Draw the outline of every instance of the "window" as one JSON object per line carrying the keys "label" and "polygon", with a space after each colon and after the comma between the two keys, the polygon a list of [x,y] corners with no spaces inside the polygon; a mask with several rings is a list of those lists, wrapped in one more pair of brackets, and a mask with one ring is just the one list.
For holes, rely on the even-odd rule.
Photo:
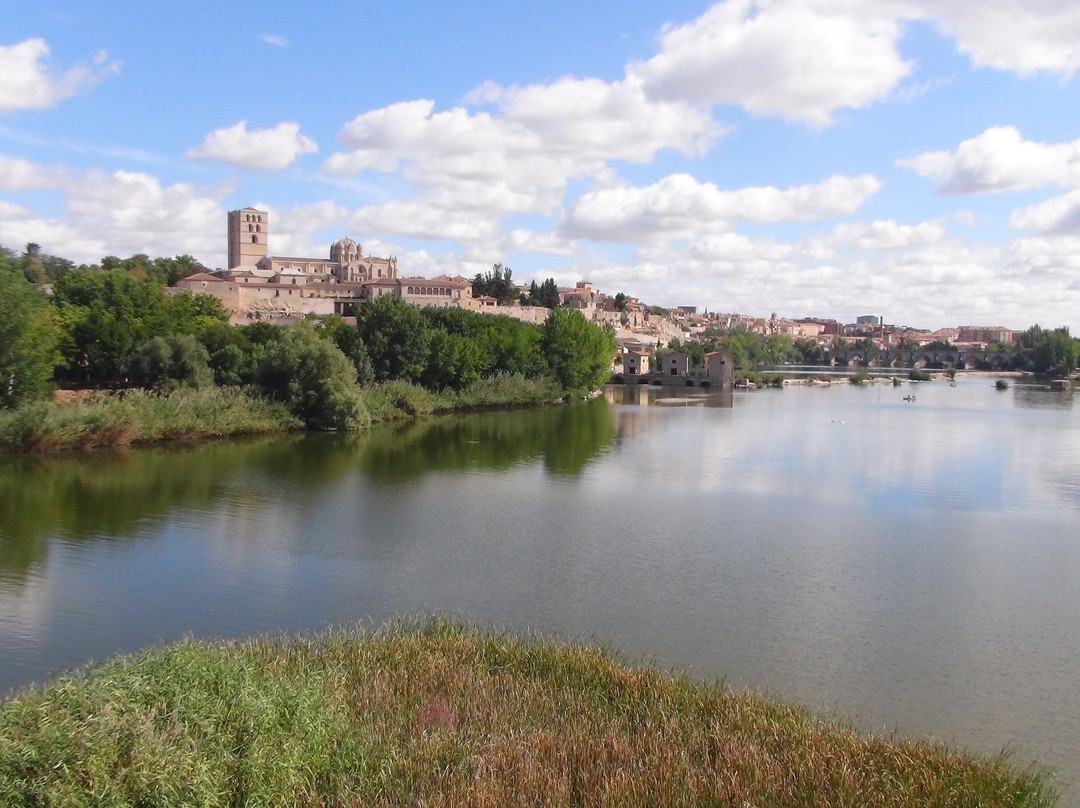
{"label": "window", "polygon": [[252,235],[252,243],[258,243],[258,236],[256,235]]}
{"label": "window", "polygon": [[261,232],[261,225],[256,225],[256,232]]}

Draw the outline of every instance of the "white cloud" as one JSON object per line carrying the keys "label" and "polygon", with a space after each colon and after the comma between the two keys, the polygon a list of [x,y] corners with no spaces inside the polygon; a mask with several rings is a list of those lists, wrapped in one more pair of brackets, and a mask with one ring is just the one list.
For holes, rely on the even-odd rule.
{"label": "white cloud", "polygon": [[922,175],[937,180],[939,194],[967,194],[1018,191],[1052,185],[1067,187],[1080,187],[1080,140],[1057,144],[1038,143],[1024,140],[1018,130],[1011,126],[994,126],[976,137],[962,142],[955,152],[943,151],[928,152],[913,158],[896,161],[897,165],[910,167]]}
{"label": "white cloud", "polygon": [[23,158],[17,158],[0,154],[0,191],[11,191],[55,188],[61,186],[69,172],[65,169],[57,166],[49,166],[33,163]]}
{"label": "white cloud", "polygon": [[1012,229],[1032,229],[1044,234],[1063,233],[1080,233],[1080,188],[1063,195],[1056,196],[1042,202],[1014,211],[1011,216],[1008,225]]}
{"label": "white cloud", "polygon": [[263,42],[280,48],[287,48],[289,45],[289,38],[283,35],[264,33],[258,36],[258,39]]}
{"label": "white cloud", "polygon": [[572,236],[603,240],[635,242],[649,238],[670,239],[685,238],[704,231],[728,229],[739,220],[761,223],[816,220],[852,214],[882,187],[881,181],[869,174],[854,177],[834,176],[821,183],[787,188],[753,187],[734,190],[721,190],[711,183],[703,183],[686,174],[668,175],[652,186],[606,188],[581,195],[570,207],[561,231]]}
{"label": "white cloud", "polygon": [[609,160],[648,162],[662,149],[675,149],[689,155],[702,154],[723,130],[705,112],[688,104],[647,101],[639,82],[629,80],[609,83],[594,79],[564,78],[550,84],[505,88],[489,82],[468,95],[467,102],[496,105],[496,112],[459,107],[437,112],[431,99],[403,102],[359,115],[344,127],[339,138],[351,151],[334,154],[324,164],[325,173],[340,177],[366,170],[385,172],[400,171],[406,180],[432,192],[429,202],[455,209],[465,204],[487,209],[493,217],[515,212],[558,212],[569,180],[576,178],[614,179]]}
{"label": "white cloud", "polygon": [[190,253],[206,260],[222,260],[225,252],[225,212],[220,203],[231,188],[208,189],[184,183],[163,186],[157,178],[143,173],[120,171],[108,173],[93,169],[83,172],[56,166],[34,166],[35,170],[44,174],[65,194],[66,212],[62,217],[49,218],[22,207],[0,208],[0,244],[40,243],[46,252],[85,262],[97,261],[106,254],[123,255],[145,253],[154,256]]}
{"label": "white cloud", "polygon": [[967,0],[915,0],[910,5],[924,16],[934,18],[940,30],[956,38],[958,48],[971,56],[976,65],[1014,71],[1024,75],[1039,71],[1058,72],[1070,78],[1080,66],[1080,6],[1070,0],[980,0],[976,8]]}
{"label": "white cloud", "polygon": [[940,243],[948,237],[949,217],[912,225],[901,224],[893,220],[879,220],[868,223],[862,222],[841,222],[834,226],[831,240],[838,246],[850,246],[862,250],[900,249]]}
{"label": "white cloud", "polygon": [[198,159],[220,159],[242,169],[268,171],[276,171],[286,168],[300,155],[317,152],[318,148],[314,140],[300,133],[300,125],[294,122],[283,122],[272,128],[247,131],[247,121],[243,120],[232,126],[216,130],[208,134],[202,145],[186,150],[186,156]]}
{"label": "white cloud", "polygon": [[862,108],[881,98],[911,72],[911,64],[901,58],[897,45],[901,30],[896,13],[889,13],[889,5],[843,0],[730,0],[714,5],[698,19],[665,32],[659,54],[630,68],[631,75],[643,77],[650,98],[689,99],[695,102],[741,105],[755,115],[778,115],[789,121],[804,121],[819,127],[831,123],[835,110],[845,107]]}
{"label": "white cloud", "polygon": [[120,61],[110,61],[103,50],[95,55],[92,66],[80,63],[59,74],[51,72],[46,63],[50,52],[48,44],[41,38],[33,38],[14,45],[0,45],[0,113],[24,109],[39,109],[51,107],[62,100],[85,91],[108,76],[120,72]]}

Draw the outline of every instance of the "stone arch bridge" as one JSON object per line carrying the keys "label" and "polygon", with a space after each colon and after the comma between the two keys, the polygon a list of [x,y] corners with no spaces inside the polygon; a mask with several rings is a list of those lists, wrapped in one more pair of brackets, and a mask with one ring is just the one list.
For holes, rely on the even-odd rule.
{"label": "stone arch bridge", "polygon": [[947,366],[962,370],[1003,370],[1008,368],[1009,354],[1005,352],[955,347],[943,349],[878,349],[867,351],[854,348],[838,351],[826,350],[826,363],[835,366],[896,367],[942,368]]}

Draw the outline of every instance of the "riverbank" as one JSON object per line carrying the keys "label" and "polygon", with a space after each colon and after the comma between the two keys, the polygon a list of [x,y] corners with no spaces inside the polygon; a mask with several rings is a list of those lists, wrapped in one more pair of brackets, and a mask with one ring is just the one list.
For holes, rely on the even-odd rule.
{"label": "riverbank", "polygon": [[1006,759],[973,756],[924,741],[866,735],[781,702],[620,662],[603,649],[473,629],[440,617],[394,623],[375,632],[347,628],[307,639],[177,644],[98,666],[10,698],[0,708],[0,801],[10,806],[132,804],[177,805],[505,805],[1050,806],[1057,801],[1042,775],[1012,767]]}
{"label": "riverbank", "polygon": [[[61,395],[52,403],[37,403],[9,411],[0,411],[0,452],[43,452],[92,449],[173,441],[218,438],[303,430],[303,424],[284,404],[272,402],[242,389],[213,387],[199,390],[183,388],[167,394],[131,389],[118,393],[99,392],[88,396]],[[444,413],[545,404],[561,397],[562,392],[551,379],[504,375],[481,379],[461,392],[449,391],[439,394],[406,382],[392,382],[360,388],[365,425]]]}

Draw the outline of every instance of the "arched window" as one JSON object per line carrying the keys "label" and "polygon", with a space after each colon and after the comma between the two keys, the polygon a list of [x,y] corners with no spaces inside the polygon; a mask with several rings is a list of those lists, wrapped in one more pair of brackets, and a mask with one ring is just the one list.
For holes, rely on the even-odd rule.
{"label": "arched window", "polygon": [[258,236],[256,235],[252,235],[252,243],[258,243]]}
{"label": "arched window", "polygon": [[253,225],[249,224],[248,227],[248,231],[249,233],[254,231],[254,229]]}
{"label": "arched window", "polygon": [[261,225],[256,225],[256,232],[261,232]]}

